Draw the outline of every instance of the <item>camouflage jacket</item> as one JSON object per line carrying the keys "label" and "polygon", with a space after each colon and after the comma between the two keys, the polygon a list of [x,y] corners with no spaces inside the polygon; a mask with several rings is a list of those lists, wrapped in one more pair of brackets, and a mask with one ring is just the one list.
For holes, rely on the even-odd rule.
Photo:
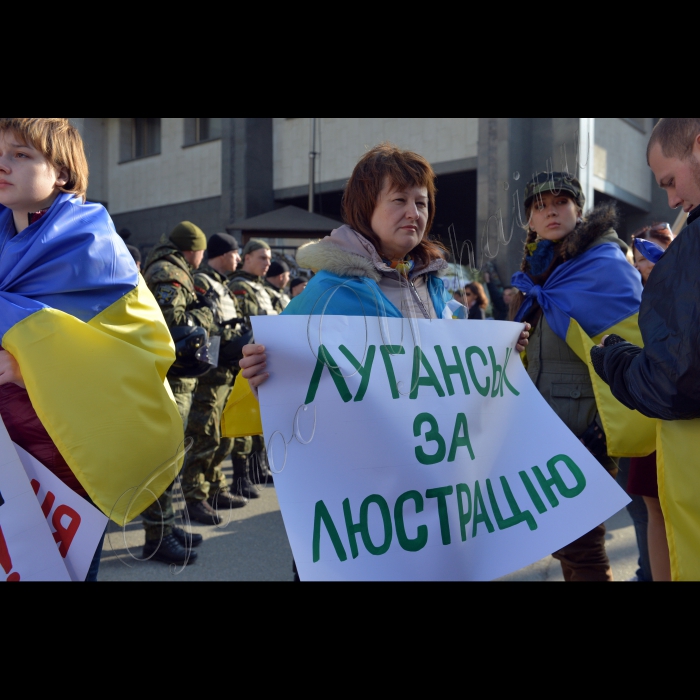
{"label": "camouflage jacket", "polygon": [[[210,333],[214,325],[213,312],[208,308],[201,308],[196,293],[191,269],[181,252],[173,244],[166,240],[162,241],[149,255],[144,266],[143,275],[161,310],[168,328],[187,325],[202,326]],[[193,391],[198,381],[193,378],[169,378],[173,391],[180,392]]]}
{"label": "camouflage jacket", "polygon": [[265,315],[275,315],[279,313],[275,308],[271,297],[268,293],[263,278],[241,271],[236,271],[229,280],[228,285],[235,296],[244,318],[248,319],[252,316]]}
{"label": "camouflage jacket", "polygon": [[290,297],[282,290],[265,280],[264,285],[273,302],[273,307],[280,315],[290,301]]}
{"label": "camouflage jacket", "polygon": [[194,275],[194,281],[196,293],[209,299],[214,307],[213,312],[217,328],[215,333],[221,336],[221,347],[219,367],[209,372],[200,379],[200,384],[231,384],[239,370],[238,361],[242,356],[240,350],[232,351],[236,341],[244,335],[247,329],[243,322],[243,316],[238,304],[237,298],[227,286],[227,278],[208,265],[203,263]]}
{"label": "camouflage jacket", "polygon": [[160,307],[169,328],[177,326],[192,325],[201,326],[210,332],[214,323],[212,311],[208,308],[201,308],[195,290],[195,284],[191,268],[179,250],[169,242],[162,242],[149,255],[144,267],[143,275],[148,286]]}

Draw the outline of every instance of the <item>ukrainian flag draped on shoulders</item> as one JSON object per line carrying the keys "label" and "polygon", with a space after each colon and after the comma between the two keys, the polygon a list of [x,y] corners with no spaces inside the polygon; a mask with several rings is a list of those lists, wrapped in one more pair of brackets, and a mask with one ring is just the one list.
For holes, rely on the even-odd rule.
{"label": "ukrainian flag draped on shoulders", "polygon": [[183,437],[182,424],[165,376],[175,357],[172,341],[159,308],[103,206],[84,202],[70,194],[61,194],[43,217],[16,235],[11,211],[0,205],[0,344],[17,359],[34,409],[59,451],[96,505],[120,525],[142,512],[173,480]]}
{"label": "ukrainian flag draped on shoulders", "polygon": [[592,382],[598,409],[606,436],[609,454],[615,456],[646,456],[655,451],[655,421],[627,408],[613,397],[608,386],[593,369],[590,358],[590,348],[598,344],[604,335],[615,333],[636,344],[643,345],[638,325],[638,314],[641,301],[642,286],[639,273],[629,264],[618,245],[606,242],[592,247],[576,257],[559,265],[541,286],[534,283],[527,273],[517,272],[511,282],[526,295],[515,321],[525,319],[537,300],[550,327],[576,354],[588,367]]}

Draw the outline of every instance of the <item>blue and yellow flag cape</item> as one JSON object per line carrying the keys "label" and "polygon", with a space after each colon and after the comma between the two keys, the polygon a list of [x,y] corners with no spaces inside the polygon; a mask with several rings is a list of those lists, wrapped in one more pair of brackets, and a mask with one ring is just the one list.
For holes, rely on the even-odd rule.
{"label": "blue and yellow flag cape", "polygon": [[33,406],[52,440],[95,504],[120,525],[136,516],[167,488],[176,474],[183,435],[182,423],[165,376],[174,359],[174,346],[159,308],[138,272],[125,244],[117,235],[109,215],[101,204],[85,203],[69,194],[61,194],[43,217],[16,236],[11,211],[0,205],[0,344],[17,359]]}
{"label": "blue and yellow flag cape", "polygon": [[599,343],[604,335],[615,333],[637,345],[643,345],[638,323],[638,318],[642,289],[640,275],[628,262],[619,247],[613,243],[602,243],[591,248],[575,258],[559,265],[542,286],[536,285],[526,273],[519,272],[512,276],[512,284],[522,291],[526,296],[515,320],[520,321],[527,316],[535,299],[539,303],[550,327],[577,355],[587,365],[592,380],[597,406],[606,436],[609,455],[616,456],[646,456],[655,451],[656,426],[655,421],[625,407],[613,397],[608,386],[593,369],[590,358],[590,348]]}

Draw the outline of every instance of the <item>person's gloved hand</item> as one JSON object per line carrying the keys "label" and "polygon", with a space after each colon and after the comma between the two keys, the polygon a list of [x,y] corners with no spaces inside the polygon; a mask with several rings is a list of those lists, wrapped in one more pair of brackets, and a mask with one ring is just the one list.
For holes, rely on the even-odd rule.
{"label": "person's gloved hand", "polygon": [[208,308],[214,312],[217,310],[216,297],[212,290],[205,291],[205,290],[196,286],[195,291],[197,299],[197,304],[198,308]]}
{"label": "person's gloved hand", "polygon": [[580,438],[581,442],[595,458],[599,460],[607,456],[607,442],[605,434],[596,421],[594,420],[589,426]]}
{"label": "person's gloved hand", "polygon": [[231,367],[236,366],[243,356],[243,347],[251,343],[253,339],[253,334],[251,329],[246,329],[242,335],[234,337],[223,345],[220,350],[219,359],[220,364]]}
{"label": "person's gloved hand", "polygon": [[618,344],[622,342],[627,342],[621,337],[615,334],[611,334],[603,337],[600,344],[591,348],[590,354],[593,367],[596,372],[604,381],[608,382],[605,372],[604,367],[605,348]]}

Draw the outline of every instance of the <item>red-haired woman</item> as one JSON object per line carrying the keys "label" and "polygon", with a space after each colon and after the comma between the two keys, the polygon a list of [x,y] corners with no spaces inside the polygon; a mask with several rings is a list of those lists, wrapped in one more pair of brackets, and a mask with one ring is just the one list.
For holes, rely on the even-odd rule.
{"label": "red-haired woman", "polygon": [[488,305],[488,301],[482,285],[477,282],[471,282],[466,285],[464,289],[464,297],[469,310],[468,315],[468,319],[484,320],[486,317],[485,310]]}
{"label": "red-haired woman", "polygon": [[[445,248],[428,237],[435,215],[435,174],[427,160],[418,154],[400,149],[390,144],[382,144],[367,152],[357,164],[346,187],[343,199],[343,213],[346,223],[321,240],[302,246],[297,253],[297,263],[316,272],[302,295],[294,298],[285,310],[284,314],[371,315],[378,312],[381,316],[426,319],[452,318],[452,314],[443,316],[449,298],[438,275],[447,265]],[[258,344],[244,347],[243,374],[254,388],[266,380],[264,348]],[[517,347],[519,353],[527,344],[528,332],[524,331]]]}

